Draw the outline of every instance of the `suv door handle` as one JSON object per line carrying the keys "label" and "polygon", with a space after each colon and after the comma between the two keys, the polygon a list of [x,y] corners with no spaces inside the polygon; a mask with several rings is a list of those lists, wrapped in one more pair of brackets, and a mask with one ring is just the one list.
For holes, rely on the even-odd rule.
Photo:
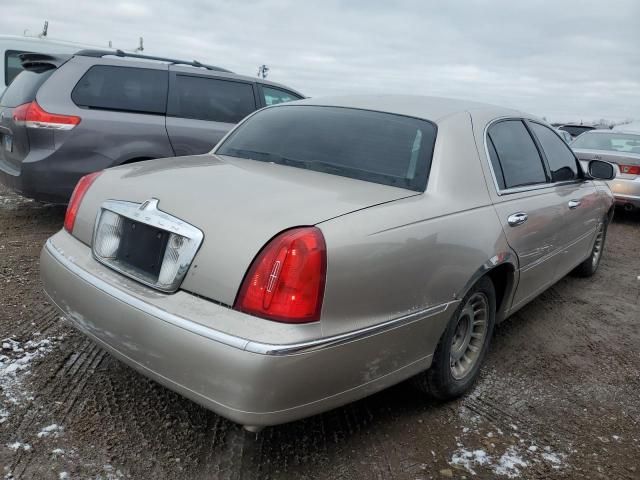
{"label": "suv door handle", "polygon": [[568,205],[569,209],[574,209],[580,206],[581,205],[581,201],[576,200],[572,200],[568,202]]}
{"label": "suv door handle", "polygon": [[523,212],[519,212],[513,214],[509,216],[507,220],[509,225],[513,227],[520,225],[526,222],[528,218],[527,214]]}

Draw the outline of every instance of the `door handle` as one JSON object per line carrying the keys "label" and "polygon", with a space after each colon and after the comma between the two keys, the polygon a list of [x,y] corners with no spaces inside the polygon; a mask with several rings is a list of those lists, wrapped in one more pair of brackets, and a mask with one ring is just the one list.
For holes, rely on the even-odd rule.
{"label": "door handle", "polygon": [[576,200],[572,200],[568,202],[568,205],[569,209],[574,209],[580,206],[581,205],[581,201]]}
{"label": "door handle", "polygon": [[509,216],[507,220],[509,225],[513,227],[520,225],[526,222],[528,218],[527,214],[523,212],[519,212],[513,214]]}

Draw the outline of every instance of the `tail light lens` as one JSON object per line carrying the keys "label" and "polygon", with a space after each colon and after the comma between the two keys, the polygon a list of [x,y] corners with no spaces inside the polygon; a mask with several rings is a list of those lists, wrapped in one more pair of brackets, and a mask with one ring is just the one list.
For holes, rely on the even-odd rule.
{"label": "tail light lens", "polygon": [[623,174],[640,175],[640,166],[620,165],[619,166],[620,172]]}
{"label": "tail light lens", "polygon": [[35,100],[17,107],[13,111],[13,119],[17,125],[23,125],[27,127],[34,128],[62,130],[70,130],[80,123],[81,118],[76,116],[47,113]]}
{"label": "tail light lens", "polygon": [[326,250],[324,238],[320,230],[315,227],[302,227],[283,232],[270,241],[257,256],[250,268],[244,280],[235,303],[234,308],[243,312],[267,319],[289,323],[305,323],[319,320],[323,298],[326,274]]}
{"label": "tail light lens", "polygon": [[70,233],[72,233],[74,227],[77,214],[82,201],[86,193],[92,184],[102,172],[93,172],[93,173],[83,176],[76,185],[67,208],[64,223],[64,228]]}

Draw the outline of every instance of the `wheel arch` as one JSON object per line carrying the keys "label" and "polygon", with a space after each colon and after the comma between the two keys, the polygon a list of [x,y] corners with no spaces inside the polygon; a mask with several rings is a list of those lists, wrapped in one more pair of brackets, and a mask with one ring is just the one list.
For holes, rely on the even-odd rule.
{"label": "wheel arch", "polygon": [[517,258],[514,253],[509,251],[501,253],[491,258],[480,267],[476,271],[466,285],[464,290],[459,294],[459,298],[463,298],[470,289],[477,283],[480,278],[487,277],[491,280],[494,286],[496,294],[496,323],[503,321],[506,317],[509,310],[517,282]]}

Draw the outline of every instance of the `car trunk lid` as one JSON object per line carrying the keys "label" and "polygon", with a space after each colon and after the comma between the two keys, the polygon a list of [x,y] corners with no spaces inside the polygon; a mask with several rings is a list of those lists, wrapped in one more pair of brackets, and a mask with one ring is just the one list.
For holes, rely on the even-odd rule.
{"label": "car trunk lid", "polygon": [[414,191],[287,166],[251,160],[208,155],[155,160],[105,171],[88,192],[81,206],[73,234],[83,241],[90,244],[96,213],[104,200],[113,199],[142,203],[152,198],[158,199],[158,209],[189,223],[204,232],[204,240],[182,285],[183,289],[228,305],[232,305],[245,273],[255,256],[268,241],[282,231],[293,227],[318,224],[323,221],[376,205],[420,194]]}

